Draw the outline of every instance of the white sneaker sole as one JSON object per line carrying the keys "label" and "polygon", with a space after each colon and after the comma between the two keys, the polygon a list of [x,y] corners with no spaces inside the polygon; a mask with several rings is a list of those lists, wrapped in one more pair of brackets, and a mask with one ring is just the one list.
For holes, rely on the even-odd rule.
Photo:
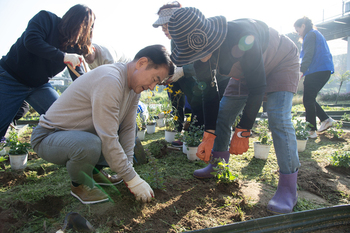
{"label": "white sneaker sole", "polygon": [[317,131],[319,132],[323,132],[332,127],[333,125],[334,124],[330,125],[323,129],[322,130],[318,129]]}
{"label": "white sneaker sole", "polygon": [[333,127],[336,122],[337,121],[332,120],[332,121],[326,123],[326,127],[325,128],[321,128],[316,131],[321,132],[325,131],[330,128]]}
{"label": "white sneaker sole", "polygon": [[95,201],[84,201],[77,195],[71,191],[70,191],[72,196],[76,197],[76,198],[84,204],[93,204],[107,201],[109,200],[108,198]]}

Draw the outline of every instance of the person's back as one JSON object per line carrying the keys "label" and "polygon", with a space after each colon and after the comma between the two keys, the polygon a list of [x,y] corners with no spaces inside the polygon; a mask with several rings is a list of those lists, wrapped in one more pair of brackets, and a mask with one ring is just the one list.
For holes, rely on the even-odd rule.
{"label": "person's back", "polygon": [[93,43],[92,45],[93,47],[93,52],[85,57],[86,62],[87,62],[90,69],[90,70],[94,69],[99,66],[106,64],[110,64],[118,62],[122,62],[124,63],[129,61],[131,59],[129,59],[123,54],[119,52],[115,52],[117,51],[111,47]]}

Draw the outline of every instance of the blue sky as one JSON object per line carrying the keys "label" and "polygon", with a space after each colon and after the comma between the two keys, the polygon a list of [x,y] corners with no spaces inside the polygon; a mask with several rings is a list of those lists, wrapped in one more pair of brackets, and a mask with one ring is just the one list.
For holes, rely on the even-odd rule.
{"label": "blue sky", "polygon": [[[131,58],[141,49],[147,45],[156,44],[164,44],[169,50],[170,46],[170,41],[165,37],[160,28],[155,29],[151,26],[157,18],[156,14],[160,6],[168,2],[163,0],[152,0],[148,1],[140,0],[82,0],[78,1],[74,0],[62,0],[58,1],[46,0],[0,0],[0,29],[1,33],[0,42],[0,56],[5,55],[13,44],[25,29],[28,22],[35,14],[41,10],[47,10],[56,14],[61,17],[70,7],[78,3],[87,5],[94,11],[97,17],[95,25],[93,42],[113,47],[117,52],[122,53]],[[263,21],[281,33],[286,33],[294,31],[293,25],[295,20],[305,15],[312,19],[314,23],[320,22],[324,16],[326,18],[336,14],[341,14],[342,0],[296,0],[292,1],[278,0],[217,0],[213,1],[193,0],[178,1],[184,6],[191,6],[196,7],[201,10],[206,17],[210,17],[218,15],[223,15],[229,20],[248,17],[258,19]],[[344,42],[335,41],[335,44],[344,44]]]}

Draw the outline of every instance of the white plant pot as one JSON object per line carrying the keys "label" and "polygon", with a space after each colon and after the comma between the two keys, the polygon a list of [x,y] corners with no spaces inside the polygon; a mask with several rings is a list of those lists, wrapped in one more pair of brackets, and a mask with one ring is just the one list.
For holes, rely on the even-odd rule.
{"label": "white plant pot", "polygon": [[271,145],[260,144],[260,142],[254,142],[254,154],[255,158],[262,159],[266,160],[268,157],[269,152]]}
{"label": "white plant pot", "polygon": [[297,138],[297,146],[298,152],[302,152],[306,149],[307,139],[305,140],[298,140]]}
{"label": "white plant pot", "polygon": [[6,149],[4,148],[0,150],[0,156],[3,156],[7,154],[6,151]]}
{"label": "white plant pot", "polygon": [[187,157],[188,159],[193,161],[197,160],[201,160],[196,156],[196,154],[198,147],[188,147],[187,153]]}
{"label": "white plant pot", "polygon": [[9,155],[11,168],[13,170],[23,170],[27,165],[28,154],[18,155],[11,155],[11,154]]}
{"label": "white plant pot", "polygon": [[175,136],[177,132],[169,131],[165,131],[165,140],[170,143],[174,141],[175,141]]}
{"label": "white plant pot", "polygon": [[183,153],[186,154],[187,154],[187,146],[185,142],[183,142]]}
{"label": "white plant pot", "polygon": [[153,125],[146,125],[147,131],[148,134],[152,134],[155,133],[156,124],[151,124]]}
{"label": "white plant pot", "polygon": [[165,125],[165,118],[159,118],[161,119],[157,119],[156,122],[158,127],[164,127]]}
{"label": "white plant pot", "polygon": [[137,134],[137,136],[141,141],[145,139],[146,130],[141,130],[143,131],[138,131]]}

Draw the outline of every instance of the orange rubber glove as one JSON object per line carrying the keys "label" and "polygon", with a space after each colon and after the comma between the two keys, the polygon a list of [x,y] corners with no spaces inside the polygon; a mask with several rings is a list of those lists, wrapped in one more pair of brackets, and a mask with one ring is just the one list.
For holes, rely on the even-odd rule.
{"label": "orange rubber glove", "polygon": [[210,159],[211,155],[211,153],[216,135],[212,133],[205,131],[203,137],[202,143],[198,146],[197,153],[196,152],[197,157],[204,161],[206,163],[208,163]]}
{"label": "orange rubber glove", "polygon": [[232,137],[229,150],[230,154],[236,154],[234,155],[242,154],[248,150],[249,146],[249,137],[252,135],[250,130],[238,128],[236,126],[234,135]]}

